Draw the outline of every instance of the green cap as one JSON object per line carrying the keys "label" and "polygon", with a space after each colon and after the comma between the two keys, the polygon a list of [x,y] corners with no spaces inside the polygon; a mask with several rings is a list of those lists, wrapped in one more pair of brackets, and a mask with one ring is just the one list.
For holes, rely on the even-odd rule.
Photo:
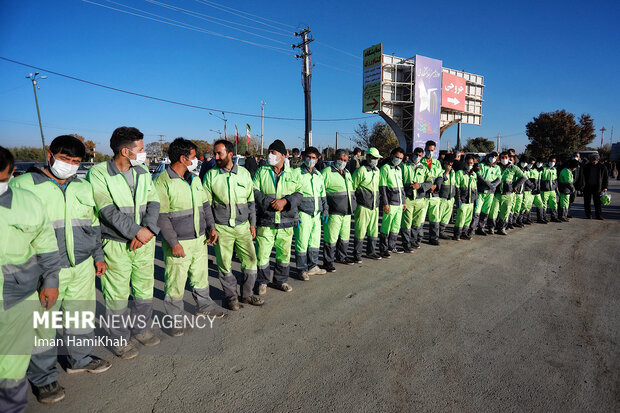
{"label": "green cap", "polygon": [[369,155],[376,158],[382,158],[379,152],[376,148],[372,147],[367,150],[366,155]]}

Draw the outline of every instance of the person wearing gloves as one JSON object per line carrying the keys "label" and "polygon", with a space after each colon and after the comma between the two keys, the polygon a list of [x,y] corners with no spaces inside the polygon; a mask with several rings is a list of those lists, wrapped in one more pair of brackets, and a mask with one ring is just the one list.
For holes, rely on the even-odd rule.
{"label": "person wearing gloves", "polygon": [[557,171],[555,167],[556,161],[556,156],[551,156],[548,160],[547,164],[543,169],[540,175],[540,180],[541,196],[543,212],[543,215],[546,219],[546,210],[549,209],[551,218],[551,222],[563,222],[558,219],[557,212],[557,190],[558,188]]}
{"label": "person wearing gloves", "polygon": [[[251,173],[246,169],[233,162],[234,148],[233,143],[227,140],[217,140],[214,145],[214,156],[217,167],[208,171],[203,180],[203,186],[207,200],[211,206],[217,234],[217,240],[214,247],[219,276],[225,297],[224,306],[230,310],[235,311],[240,309],[239,301],[252,305],[259,306],[264,304],[264,299],[253,294],[253,291],[257,277],[257,258],[253,240],[256,236],[256,215],[253,183]],[[231,270],[233,251],[240,261],[243,275],[240,298],[237,293],[237,280]]]}
{"label": "person wearing gloves", "polygon": [[352,266],[355,262],[347,256],[350,235],[351,217],[357,206],[351,173],[345,169],[349,158],[346,150],[338,149],[334,156],[334,165],[326,167],[322,171],[329,210],[329,215],[324,226],[324,269],[328,272],[335,272],[334,262]]}
{"label": "person wearing gloves", "polygon": [[[402,214],[403,210],[406,209],[401,169],[400,166],[404,157],[404,150],[399,147],[392,150],[390,154],[390,160],[380,168],[379,189],[380,201],[383,209],[382,222],[380,230],[380,254],[382,258],[389,258],[391,253],[396,253],[403,252],[396,249],[396,243],[401,226]],[[404,252],[413,252],[412,248],[405,248]]]}
{"label": "person wearing gloves", "polygon": [[493,206],[491,216],[498,216],[496,224],[496,233],[502,235],[507,235],[506,228],[510,214],[514,196],[515,188],[522,184],[526,178],[521,170],[510,163],[508,151],[500,153],[500,166],[502,173],[499,191],[495,192],[495,200]]}
{"label": "person wearing gloves", "polygon": [[541,192],[540,177],[543,169],[543,164],[542,160],[536,160],[534,166],[531,170],[530,175],[530,180],[533,180],[535,183],[532,193],[534,196],[533,204],[536,209],[537,219],[537,223],[543,224],[547,224],[549,222],[546,220],[545,211],[543,205],[542,197]]}
{"label": "person wearing gloves", "polygon": [[[154,186],[158,193],[160,201],[160,210],[158,225],[161,230],[163,255],[165,266],[165,290],[164,307],[167,314],[174,317],[184,315],[184,295],[186,282],[189,276],[193,297],[196,303],[196,316],[222,317],[224,313],[216,311],[215,304],[209,295],[208,274],[208,251],[206,243],[212,244],[218,239],[210,204],[199,178],[192,173],[197,168],[196,145],[190,141],[182,138],[177,138],[168,147],[168,157],[171,163],[154,181]],[[185,333],[183,326],[174,324],[169,330],[170,336],[181,336]]]}
{"label": "person wearing gloves", "polygon": [[[147,168],[143,165],[146,157],[143,141],[143,135],[138,129],[131,127],[119,127],[112,134],[109,144],[115,156],[108,161],[93,166],[88,172],[87,179],[93,187],[94,199],[100,222],[106,267],[106,273],[100,278],[108,316],[112,318],[127,320],[129,295],[133,295],[132,319],[143,319],[147,322],[134,324],[133,337],[140,343],[146,346],[155,346],[161,341],[148,327],[153,309],[155,236],[160,232],[157,224],[159,213],[159,198]],[[109,331],[111,338],[121,340],[128,344],[112,347],[113,352],[120,358],[129,359],[138,356],[138,350],[130,340],[130,323],[115,323],[111,321]]]}
{"label": "person wearing gloves", "polygon": [[318,149],[314,147],[308,147],[304,152],[303,162],[299,170],[299,176],[302,198],[299,204],[299,224],[294,227],[296,260],[296,264],[300,279],[308,281],[311,275],[323,275],[326,271],[318,266],[318,262],[321,239],[321,219],[327,219],[328,209],[323,177],[316,168],[319,154]]}
{"label": "person wearing gloves", "polygon": [[440,200],[440,230],[439,237],[442,239],[451,239],[446,232],[446,228],[450,221],[451,220],[455,201],[455,196],[457,196],[457,189],[455,180],[456,176],[456,172],[452,169],[455,158],[453,154],[449,153],[444,159],[444,171],[442,176],[443,182],[439,192]]}
{"label": "person wearing gloves", "polygon": [[[0,252],[0,296],[2,300],[0,307],[0,412],[22,412],[26,409],[28,386],[26,375],[35,341],[34,316],[40,309],[51,310],[55,305],[58,297],[59,275],[61,264],[57,240],[42,203],[36,195],[27,190],[8,185],[15,168],[13,155],[6,149],[0,146]],[[48,395],[57,401],[64,398],[64,390],[55,380],[45,390]]]}
{"label": "person wearing gloves", "polygon": [[357,207],[354,214],[354,252],[353,261],[360,264],[362,255],[364,238],[367,238],[366,256],[371,259],[382,259],[377,250],[378,234],[379,208],[379,177],[380,173],[377,166],[381,156],[379,152],[376,148],[370,147],[366,154],[366,162],[356,169],[352,176],[352,183],[357,203]]}
{"label": "person wearing gloves", "polygon": [[575,192],[574,177],[574,172],[578,166],[578,162],[572,158],[567,163],[565,168],[561,172],[558,178],[558,190],[560,199],[559,206],[559,219],[564,222],[568,222],[568,215],[570,207],[570,196]]}
{"label": "person wearing gloves", "polygon": [[[290,268],[290,258],[293,229],[299,222],[298,207],[303,197],[299,176],[299,170],[285,166],[286,155],[287,151],[284,144],[281,140],[275,140],[268,149],[267,165],[260,167],[254,177],[254,196],[256,204],[257,219],[256,242],[256,252],[258,261],[257,288],[258,296],[266,293],[267,285],[284,292],[289,292],[293,289],[288,283]],[[272,280],[270,268],[270,256],[274,245],[276,252],[276,262]]]}
{"label": "person wearing gloves", "polygon": [[477,172],[478,186],[478,198],[474,210],[470,230],[470,234],[475,231],[475,234],[485,236],[488,234],[484,230],[488,219],[489,223],[489,230],[491,234],[495,225],[495,220],[493,217],[489,218],[494,199],[494,194],[498,185],[501,181],[501,170],[497,163],[498,153],[493,151],[486,157],[484,161],[479,163]]}
{"label": "person wearing gloves", "polygon": [[428,169],[421,164],[424,154],[424,150],[419,147],[414,149],[409,161],[402,166],[403,184],[406,198],[405,202],[406,208],[403,214],[401,225],[401,242],[404,249],[419,249],[423,234],[423,226],[428,207],[428,202],[425,196],[426,192],[430,190],[432,184],[429,176]]}
{"label": "person wearing gloves", "polygon": [[467,155],[464,161],[463,170],[457,171],[455,179],[458,193],[457,197],[458,203],[458,207],[455,222],[453,239],[457,241],[462,238],[470,241],[471,237],[469,230],[473,214],[474,206],[477,200],[477,188],[478,182],[477,173],[473,171],[474,163],[474,159],[472,155]]}
{"label": "person wearing gloves", "polygon": [[[64,135],[53,139],[47,151],[47,166],[43,168],[31,167],[28,172],[12,180],[10,186],[30,191],[40,200],[53,227],[61,261],[61,269],[59,275],[59,296],[52,310],[81,314],[88,313],[94,315],[96,311],[96,297],[95,278],[106,273],[99,221],[96,213],[92,187],[89,182],[75,175],[86,152],[84,144],[73,136]],[[59,373],[57,368],[58,346],[35,346],[27,375],[39,402],[49,404],[64,399],[64,392],[57,382]],[[64,337],[68,364],[67,373],[87,372],[98,373],[107,371],[111,366],[109,362],[92,355],[93,347],[89,344],[94,337],[94,329],[75,327],[58,331]],[[38,338],[50,341],[56,337],[56,329],[38,326],[35,333]],[[87,344],[75,345],[76,340]]]}
{"label": "person wearing gloves", "polygon": [[439,190],[442,184],[442,180],[443,170],[438,159],[433,159],[432,155],[436,148],[436,143],[430,139],[425,145],[425,150],[424,157],[421,161],[422,166],[427,168],[427,183],[431,184],[430,188],[425,194],[428,205],[427,212],[429,227],[428,240],[431,245],[439,245],[440,215],[440,203]]}
{"label": "person wearing gloves", "polygon": [[520,214],[520,222],[525,225],[531,225],[532,223],[530,216],[530,212],[533,204],[534,197],[533,192],[536,188],[537,182],[531,177],[533,176],[532,171],[535,162],[534,158],[523,156],[522,159],[525,159],[526,163],[524,169],[524,173],[527,179],[527,180],[524,184],[524,192],[523,201]]}

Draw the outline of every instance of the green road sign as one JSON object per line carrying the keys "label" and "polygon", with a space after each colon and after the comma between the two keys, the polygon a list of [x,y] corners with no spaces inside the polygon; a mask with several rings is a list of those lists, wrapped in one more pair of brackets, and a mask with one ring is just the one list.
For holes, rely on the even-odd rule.
{"label": "green road sign", "polygon": [[381,91],[382,69],[382,43],[380,43],[364,50],[363,57],[363,113],[381,111]]}

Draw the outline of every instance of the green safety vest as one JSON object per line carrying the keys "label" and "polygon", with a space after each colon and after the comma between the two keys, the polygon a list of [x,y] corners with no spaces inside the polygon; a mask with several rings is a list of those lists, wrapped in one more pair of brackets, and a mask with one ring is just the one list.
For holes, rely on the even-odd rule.
{"label": "green safety vest", "polygon": [[459,170],[456,174],[456,179],[455,177],[456,185],[459,190],[459,202],[468,204],[476,202],[477,198],[477,174],[474,172],[468,173],[463,170]]}
{"label": "green safety vest", "polygon": [[544,167],[540,174],[540,179],[541,191],[554,191],[557,187],[557,171],[555,167],[551,168],[547,167]]}
{"label": "green safety vest", "polygon": [[[482,179],[490,183],[496,182],[496,180],[498,184],[501,181],[502,171],[500,167],[496,163],[496,165],[491,166],[486,163],[479,163],[479,170],[477,173],[480,177]],[[481,193],[489,193],[491,189],[484,189]]]}
{"label": "green safety vest", "polygon": [[58,274],[60,270],[60,260],[56,238],[54,232],[41,201],[31,192],[18,188],[10,188],[0,196],[0,263],[0,311],[5,311],[29,297],[39,289],[58,288]]}
{"label": "green safety vest", "polygon": [[355,190],[356,199],[358,206],[362,206],[369,209],[374,209],[379,207],[379,180],[380,172],[378,168],[372,168],[367,165],[363,165],[355,170],[352,176],[352,183]]}
{"label": "green safety vest", "polygon": [[500,189],[502,194],[508,194],[513,192],[513,185],[516,180],[515,178],[519,179],[524,177],[524,175],[520,168],[510,164],[505,166],[501,166],[502,170],[501,181],[501,187]]}
{"label": "green safety vest", "polygon": [[62,267],[74,267],[92,256],[96,262],[102,262],[104,258],[101,243],[101,235],[98,218],[96,213],[92,187],[89,182],[76,176],[69,178],[62,189],[56,181],[51,179],[42,170],[36,170],[22,175],[12,180],[10,185],[14,188],[21,188],[29,191],[36,195],[43,203],[44,207],[55,233]]}
{"label": "green safety vest", "polygon": [[89,170],[87,177],[93,188],[95,205],[100,219],[102,238],[123,242],[131,241],[142,227],[147,227],[155,234],[159,234],[159,228],[157,224],[159,212],[159,198],[148,170],[144,165],[130,167],[134,181],[135,195],[131,191],[127,181],[114,162],[114,158],[109,161],[97,164]]}
{"label": "green safety vest", "polygon": [[249,171],[243,167],[235,164],[230,171],[216,167],[209,170],[205,175],[203,179],[203,186],[207,199],[211,206],[216,224],[234,227],[242,224],[249,220],[251,226],[256,226],[255,199],[252,177]]}
{"label": "green safety vest", "polygon": [[179,239],[183,240],[194,239],[205,234],[207,226],[205,214],[205,205],[210,210],[207,197],[199,178],[188,172],[189,183],[184,177],[180,177],[169,165],[162,173],[157,176],[153,182],[154,186],[157,191],[160,203],[159,225],[164,239],[172,246],[176,245]]}
{"label": "green safety vest", "polygon": [[458,195],[455,193],[456,185],[456,172],[452,169],[449,174],[443,173],[443,181],[439,193],[440,198],[443,198],[449,200]]}
{"label": "green safety vest", "polygon": [[323,176],[314,167],[311,173],[306,166],[302,165],[299,169],[299,175],[302,197],[301,201],[299,205],[299,210],[309,215],[314,216],[322,212],[326,204],[326,194]]}
{"label": "green safety vest", "polygon": [[329,166],[320,171],[324,179],[327,200],[330,214],[351,215],[356,208],[357,204],[351,174],[346,168],[341,172],[333,166]]}
{"label": "green safety vest", "polygon": [[[279,176],[276,175],[271,166],[262,166],[257,171],[253,179],[254,189],[254,196],[256,201],[257,213],[257,224],[260,226],[276,226],[280,228],[292,227],[298,224],[298,206],[302,197],[301,193],[302,191],[299,176],[299,169],[284,166]],[[275,199],[281,199],[286,198],[290,205],[283,211],[277,211],[270,207],[270,202]]]}
{"label": "green safety vest", "polygon": [[401,168],[398,166],[394,166],[389,163],[387,163],[380,168],[379,189],[381,197],[381,205],[388,205],[401,206],[404,204],[405,198]]}
{"label": "green safety vest", "polygon": [[[422,185],[427,182],[431,182],[432,180],[429,176],[428,168],[421,165],[421,163],[415,164],[408,162],[403,165],[402,170],[403,183],[405,187],[405,192],[408,198],[413,200],[424,197],[425,190],[422,186],[427,186],[430,188],[432,185]],[[413,189],[410,185],[414,183],[421,184],[421,188],[417,189]]]}

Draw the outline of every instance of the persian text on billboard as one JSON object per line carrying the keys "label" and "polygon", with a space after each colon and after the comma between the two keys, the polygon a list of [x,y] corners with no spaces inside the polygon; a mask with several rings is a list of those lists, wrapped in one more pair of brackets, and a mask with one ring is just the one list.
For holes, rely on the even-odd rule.
{"label": "persian text on billboard", "polygon": [[444,72],[442,75],[442,107],[462,112],[465,111],[465,104],[466,82],[465,78]]}
{"label": "persian text on billboard", "polygon": [[440,122],[441,108],[440,108],[442,88],[441,80],[442,70],[442,61],[418,55],[415,55],[415,82],[416,94],[415,92],[413,147],[424,147],[425,142],[429,140],[433,140],[438,143],[440,134]]}
{"label": "persian text on billboard", "polygon": [[381,110],[381,74],[382,52],[382,44],[380,43],[364,50],[363,63],[363,112],[372,112]]}

